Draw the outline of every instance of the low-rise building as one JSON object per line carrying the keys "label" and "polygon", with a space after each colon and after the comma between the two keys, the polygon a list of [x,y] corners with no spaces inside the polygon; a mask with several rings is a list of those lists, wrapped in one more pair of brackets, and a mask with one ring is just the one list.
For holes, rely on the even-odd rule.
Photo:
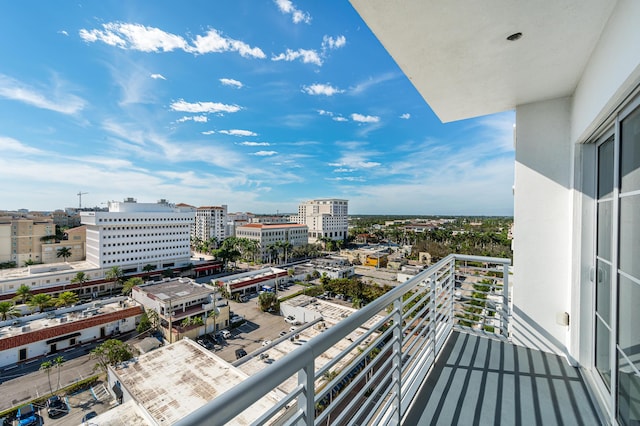
{"label": "low-rise building", "polygon": [[143,311],[141,306],[137,303],[124,297],[110,299],[106,302],[95,302],[62,309],[29,315],[0,322],[0,367],[6,367],[57,352],[86,343],[135,330]]}
{"label": "low-rise building", "polygon": [[237,293],[241,294],[260,292],[264,286],[274,288],[288,278],[288,272],[283,269],[271,267],[255,271],[251,271],[219,278],[211,280],[212,284],[226,291],[230,296]]}
{"label": "low-rise building", "polygon": [[177,278],[175,279],[166,279],[160,282],[153,282],[134,287],[132,291],[132,298],[149,310],[155,311],[159,316],[161,328],[164,338],[171,343],[176,341],[183,337],[188,337],[194,339],[201,335],[213,332],[229,326],[229,307],[227,303],[218,299],[215,287],[197,283],[189,278]]}
{"label": "low-rise building", "polygon": [[[65,239],[61,241],[42,245],[42,254],[41,258],[43,263],[47,264],[60,262],[62,260],[66,262],[75,262],[84,260],[86,255],[85,247],[86,241],[86,226],[78,226],[64,231]],[[58,256],[59,252],[61,248],[67,248],[70,256],[64,259]]]}
{"label": "low-rise building", "polygon": [[292,247],[301,246],[308,243],[308,229],[306,225],[292,223],[276,224],[251,223],[236,228],[236,237],[249,239],[257,242],[260,250],[259,257],[263,262],[274,261],[274,254],[278,251],[271,249],[276,247],[278,243],[290,243]]}

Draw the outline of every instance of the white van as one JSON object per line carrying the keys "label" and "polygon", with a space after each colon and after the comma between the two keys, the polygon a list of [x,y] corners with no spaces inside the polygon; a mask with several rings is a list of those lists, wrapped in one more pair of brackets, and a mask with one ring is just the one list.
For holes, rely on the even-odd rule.
{"label": "white van", "polygon": [[230,331],[225,329],[226,330],[222,330],[221,334],[223,338],[228,339],[232,337],[232,335]]}

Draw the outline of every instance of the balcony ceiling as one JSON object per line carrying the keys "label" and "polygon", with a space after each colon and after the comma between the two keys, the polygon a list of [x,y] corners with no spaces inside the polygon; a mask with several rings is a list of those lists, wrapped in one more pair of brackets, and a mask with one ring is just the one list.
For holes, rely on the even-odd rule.
{"label": "balcony ceiling", "polygon": [[[517,0],[350,0],[354,7],[441,120],[446,122],[513,109],[517,105],[571,95],[617,1],[589,0],[551,0],[541,1]],[[506,37],[519,32],[523,34],[518,41],[508,41]]]}

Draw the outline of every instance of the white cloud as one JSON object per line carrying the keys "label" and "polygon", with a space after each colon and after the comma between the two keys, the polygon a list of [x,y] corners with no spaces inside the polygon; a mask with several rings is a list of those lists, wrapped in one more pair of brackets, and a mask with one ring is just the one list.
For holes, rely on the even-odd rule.
{"label": "white cloud", "polygon": [[85,105],[85,101],[81,98],[75,95],[65,93],[63,88],[58,84],[54,88],[46,90],[50,92],[46,95],[22,82],[2,74],[0,74],[0,97],[18,101],[40,108],[54,111],[65,114],[72,115],[82,110]]}
{"label": "white cloud", "polygon": [[259,156],[272,156],[277,154],[279,152],[275,151],[260,151],[256,152],[252,155]]}
{"label": "white cloud", "polygon": [[325,35],[323,38],[322,44],[322,48],[326,50],[327,49],[337,49],[342,47],[345,46],[346,42],[346,37],[342,35],[339,36],[335,38]]}
{"label": "white cloud", "polygon": [[272,61],[280,61],[282,60],[290,62],[301,58],[303,63],[311,63],[322,67],[322,60],[319,55],[315,50],[300,49],[296,50],[287,49],[286,52],[272,57]]}
{"label": "white cloud", "polygon": [[153,79],[159,79],[166,80],[166,78],[161,74],[152,74],[149,76]]}
{"label": "white cloud", "polygon": [[340,116],[333,117],[333,121],[344,122],[348,121],[348,119],[344,117]]}
{"label": "white cloud", "polygon": [[181,99],[181,100],[174,102],[170,105],[170,108],[175,111],[194,113],[234,113],[240,111],[241,107],[234,105],[230,105],[213,102],[200,102],[190,103]]}
{"label": "white cloud", "polygon": [[182,36],[166,32],[158,28],[145,26],[140,24],[112,22],[101,25],[104,29],[81,29],[78,34],[84,42],[91,43],[100,41],[106,44],[128,50],[136,50],[146,52],[170,52],[174,50],[180,50],[194,54],[202,54],[216,52],[236,52],[244,57],[265,58],[266,56],[260,48],[250,46],[244,42],[223,36],[220,32],[214,29],[209,29],[205,35],[197,35],[191,44]]}
{"label": "white cloud", "polygon": [[243,57],[250,57],[264,59],[266,56],[263,51],[257,47],[251,47],[247,44],[241,41],[225,37],[222,36],[220,32],[214,29],[210,29],[204,36],[198,35],[193,42],[193,48],[189,48],[188,51],[198,54],[203,54],[215,52],[222,52],[233,51],[237,52]]}
{"label": "white cloud", "polygon": [[208,135],[215,134],[215,131],[211,130],[207,131],[200,132],[204,135]]}
{"label": "white cloud", "polygon": [[378,123],[381,119],[377,116],[364,115],[356,113],[352,113],[350,118],[354,121],[364,123]]}
{"label": "white cloud", "polygon": [[356,182],[363,182],[367,181],[364,178],[360,177],[348,176],[344,176],[346,177],[342,177],[324,178],[327,180],[341,182],[339,181]]}
{"label": "white cloud", "polygon": [[63,35],[68,36],[68,32],[64,30],[60,30],[62,31],[58,31],[58,33]]}
{"label": "white cloud", "polygon": [[252,132],[252,131],[237,129],[233,129],[229,130],[220,130],[219,133],[235,136],[244,137],[257,136],[257,133]]}
{"label": "white cloud", "polygon": [[400,73],[386,73],[375,77],[371,77],[366,80],[359,83],[355,86],[350,89],[350,94],[357,95],[361,94],[370,88],[384,82],[392,80],[404,76]]}
{"label": "white cloud", "polygon": [[190,121],[199,122],[203,123],[208,121],[208,117],[203,115],[199,115],[201,116],[185,116],[175,121],[179,122],[183,122]]}
{"label": "white cloud", "polygon": [[400,116],[401,119],[406,119],[406,120],[410,119],[411,115],[409,113],[405,113]]}
{"label": "white cloud", "polygon": [[245,146],[254,146],[252,147],[259,146],[270,146],[270,143],[266,142],[256,142],[246,141],[241,143],[240,144],[240,145]]}
{"label": "white cloud", "polygon": [[336,173],[348,173],[356,171],[356,169],[350,168],[338,168],[333,171]]}
{"label": "white cloud", "polygon": [[242,88],[243,86],[243,84],[239,81],[234,79],[224,78],[219,79],[219,80],[223,85],[236,87],[238,88]]}
{"label": "white cloud", "polygon": [[[313,96],[318,95],[332,96],[332,95],[344,92],[341,90],[328,84],[320,84],[316,83],[309,86],[303,86],[302,90],[303,92]],[[322,116],[323,114],[321,111],[320,113]]]}
{"label": "white cloud", "polygon": [[290,0],[274,0],[279,9],[283,14],[291,14],[293,22],[297,24],[301,22],[308,24],[311,22],[311,16],[306,12],[304,12],[296,8]]}
{"label": "white cloud", "polygon": [[327,115],[332,117],[334,114],[332,112],[324,110],[318,110],[318,113],[321,115]]}
{"label": "white cloud", "polygon": [[0,136],[0,152],[6,153],[10,152],[14,152],[24,154],[38,154],[43,152],[38,149],[31,147],[20,142],[12,138]]}

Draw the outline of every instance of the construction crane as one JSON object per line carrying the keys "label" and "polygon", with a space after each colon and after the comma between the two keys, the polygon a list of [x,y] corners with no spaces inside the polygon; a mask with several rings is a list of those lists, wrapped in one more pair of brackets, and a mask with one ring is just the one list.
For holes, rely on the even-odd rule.
{"label": "construction crane", "polygon": [[79,198],[79,209],[83,208],[82,207],[81,200],[82,202],[82,195],[88,194],[88,192],[83,192],[79,191],[77,194],[77,195]]}

